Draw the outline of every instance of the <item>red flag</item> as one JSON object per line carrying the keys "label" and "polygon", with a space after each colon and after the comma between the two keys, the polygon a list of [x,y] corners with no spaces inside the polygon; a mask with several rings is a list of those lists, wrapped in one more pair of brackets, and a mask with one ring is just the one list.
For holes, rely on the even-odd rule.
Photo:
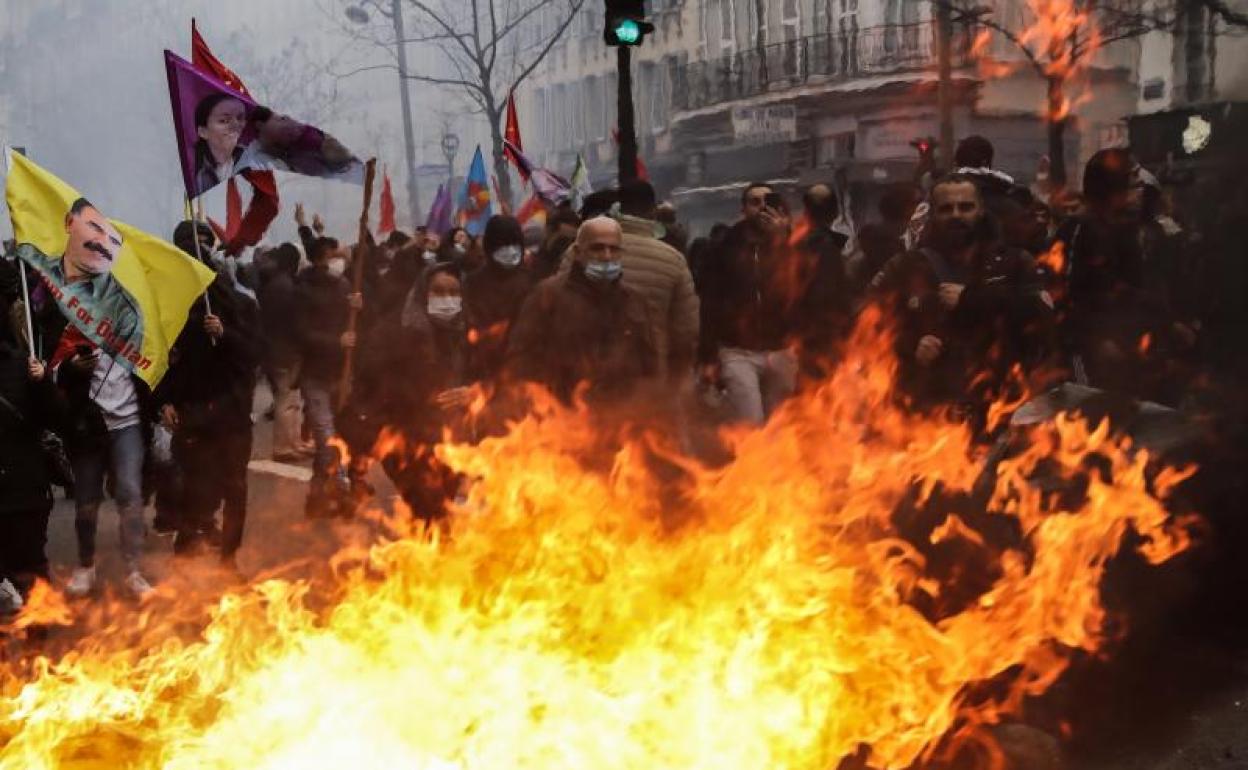
{"label": "red flag", "polygon": [[[518,150],[523,151],[523,147],[521,137],[514,97],[514,91],[508,97],[506,121],[503,139]],[[523,180],[527,182],[529,178],[529,170],[522,165],[514,152],[504,143],[504,155],[517,169]]]}
{"label": "red flag", "polygon": [[[252,186],[253,194],[245,214],[239,219],[231,219],[232,205],[236,202],[241,212],[241,198],[232,177],[227,188],[227,226],[226,252],[236,254],[246,247],[254,245],[259,242],[278,213],[280,203],[274,174],[268,171],[262,172],[247,170],[241,174]],[[196,21],[192,18],[192,63],[195,68],[210,74],[241,93],[250,95],[245,85],[239,77],[215,56],[197,29]]]}
{"label": "red flag", "polygon": [[211,217],[207,217],[207,222],[218,240],[224,243],[227,239],[227,228],[221,225]]}
{"label": "red flag", "polygon": [[221,239],[228,244],[236,236],[241,225],[242,211],[241,195],[234,177],[230,177],[227,182],[226,201],[226,214],[225,237]]}
{"label": "red flag", "polygon": [[192,63],[195,68],[210,74],[230,87],[249,97],[251,95],[239,77],[216,57],[198,31],[196,21],[192,18]]}
{"label": "red flag", "polygon": [[383,182],[379,205],[380,213],[378,229],[378,234],[383,235],[396,230],[395,215],[395,205],[392,192],[391,181],[387,172],[383,171]]}

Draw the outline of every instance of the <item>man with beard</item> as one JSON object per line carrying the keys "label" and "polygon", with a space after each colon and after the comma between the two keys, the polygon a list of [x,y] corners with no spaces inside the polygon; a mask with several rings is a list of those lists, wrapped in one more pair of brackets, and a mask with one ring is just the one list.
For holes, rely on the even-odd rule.
{"label": "man with beard", "polygon": [[955,174],[938,182],[931,192],[931,219],[920,247],[894,256],[872,280],[871,290],[894,310],[898,324],[897,349],[900,365],[899,384],[920,408],[955,406],[979,429],[987,404],[1005,383],[1012,366],[1020,363],[1026,371],[1035,371],[1052,349],[1052,308],[1032,256],[1021,250],[1002,246],[995,236],[993,223],[985,211],[982,194],[974,179]]}
{"label": "man with beard", "polygon": [[703,380],[722,384],[735,419],[759,425],[795,390],[798,365],[793,347],[802,303],[791,277],[796,251],[788,246],[791,218],[783,199],[765,183],[748,184],[742,197],[742,219],[725,234],[723,255],[704,267],[701,287],[703,311],[700,357]]}

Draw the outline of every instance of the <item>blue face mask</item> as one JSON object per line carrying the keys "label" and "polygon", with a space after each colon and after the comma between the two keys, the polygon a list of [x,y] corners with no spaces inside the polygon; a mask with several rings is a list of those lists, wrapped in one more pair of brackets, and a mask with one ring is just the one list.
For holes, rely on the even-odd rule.
{"label": "blue face mask", "polygon": [[521,264],[523,257],[523,251],[519,246],[513,245],[499,247],[492,254],[494,261],[503,267],[510,268],[515,268]]}
{"label": "blue face mask", "polygon": [[586,277],[593,281],[610,283],[616,281],[622,275],[623,269],[622,263],[618,260],[614,261],[591,261],[586,263],[585,268],[585,273]]}

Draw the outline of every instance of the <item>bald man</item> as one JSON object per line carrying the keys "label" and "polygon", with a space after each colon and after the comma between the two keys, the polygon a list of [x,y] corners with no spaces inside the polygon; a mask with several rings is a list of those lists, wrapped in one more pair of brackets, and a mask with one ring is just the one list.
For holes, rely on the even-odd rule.
{"label": "bald man", "polygon": [[506,369],[510,377],[543,385],[559,398],[569,403],[580,384],[586,383],[586,398],[590,403],[621,398],[643,380],[656,375],[658,358],[643,299],[627,290],[622,283],[622,233],[618,223],[604,216],[586,220],[580,227],[573,248],[573,263],[568,273],[552,276],[538,285],[522,307],[509,340]]}

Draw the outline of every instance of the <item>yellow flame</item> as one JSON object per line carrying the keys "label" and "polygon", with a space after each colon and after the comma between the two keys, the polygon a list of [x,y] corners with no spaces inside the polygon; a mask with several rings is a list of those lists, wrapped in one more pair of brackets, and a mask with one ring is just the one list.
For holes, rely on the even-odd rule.
{"label": "yellow flame", "polygon": [[[1023,545],[996,547],[955,510],[935,510],[931,538],[990,552],[997,576],[975,600],[928,616],[912,600],[953,589],[931,575],[920,546],[899,536],[891,512],[919,491],[970,489],[980,472],[965,428],[908,414],[893,405],[890,389],[895,366],[878,315],[868,311],[836,373],[818,388],[786,405],[765,428],[732,435],[733,461],[711,469],[667,449],[657,435],[633,439],[596,422],[593,414],[543,399],[504,436],[475,445],[442,445],[439,457],[476,482],[445,536],[397,539],[341,555],[332,588],[292,579],[267,579],[217,601],[201,635],[174,633],[188,618],[154,612],[97,630],[64,657],[10,666],[0,702],[0,767],[45,768],[342,768],[781,768],[823,770],[866,745],[873,768],[906,768],[946,737],[1000,719],[1061,676],[1069,649],[1093,650],[1103,643],[1099,579],[1128,529],[1140,533],[1146,557],[1159,562],[1186,546],[1185,531],[1168,516],[1162,500],[1183,474],[1163,472],[1150,496],[1144,473],[1148,457],[1071,418],[1037,430],[1027,450],[1001,463],[993,505],[1018,521]],[[1026,482],[1043,458],[1062,476],[1075,476],[1091,451],[1105,456],[1110,470],[1092,478],[1081,510],[1063,510]],[[652,469],[660,460],[684,473],[674,493]],[[968,695],[969,686],[992,679],[1009,684],[992,697]]]}

